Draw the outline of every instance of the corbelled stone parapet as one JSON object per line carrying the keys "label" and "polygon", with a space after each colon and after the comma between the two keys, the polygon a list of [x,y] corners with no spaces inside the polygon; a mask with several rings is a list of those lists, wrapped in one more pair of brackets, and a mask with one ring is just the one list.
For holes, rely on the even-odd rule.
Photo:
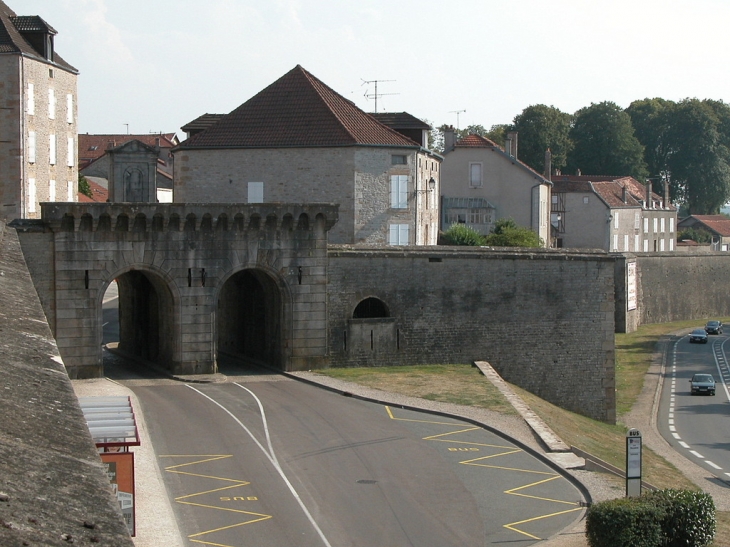
{"label": "corbelled stone parapet", "polygon": [[338,221],[338,206],[334,204],[221,204],[217,203],[195,204],[109,203],[86,203],[54,202],[41,204],[43,222],[54,232],[97,231],[119,232],[182,231],[243,231],[269,228],[282,229],[311,230],[315,224],[322,223],[326,232]]}

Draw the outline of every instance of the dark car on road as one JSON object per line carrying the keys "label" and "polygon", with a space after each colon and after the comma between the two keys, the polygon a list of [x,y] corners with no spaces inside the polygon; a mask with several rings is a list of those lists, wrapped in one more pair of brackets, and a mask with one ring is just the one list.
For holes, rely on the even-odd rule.
{"label": "dark car on road", "polygon": [[715,381],[712,375],[708,374],[702,374],[698,373],[693,375],[692,379],[690,380],[691,388],[691,395],[707,393],[708,394],[714,396],[716,388]]}
{"label": "dark car on road", "polygon": [[689,341],[691,343],[707,343],[708,339],[707,334],[703,328],[694,329],[690,334]]}
{"label": "dark car on road", "polygon": [[708,334],[718,334],[716,335],[722,334],[723,330],[722,329],[723,325],[720,321],[714,320],[710,320],[712,321],[708,321],[705,327],[705,332]]}

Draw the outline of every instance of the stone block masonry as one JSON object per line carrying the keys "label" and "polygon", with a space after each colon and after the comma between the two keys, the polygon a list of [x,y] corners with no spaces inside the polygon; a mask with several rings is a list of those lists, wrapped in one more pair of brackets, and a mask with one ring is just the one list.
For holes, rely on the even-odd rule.
{"label": "stone block masonry", "polygon": [[[607,422],[615,422],[614,285],[614,259],[601,252],[566,252],[437,247],[402,250],[330,246],[328,305],[329,313],[331,366],[372,366],[459,363],[488,360],[502,377],[561,407]],[[387,311],[379,318],[355,318],[356,307],[366,299],[377,299]]]}

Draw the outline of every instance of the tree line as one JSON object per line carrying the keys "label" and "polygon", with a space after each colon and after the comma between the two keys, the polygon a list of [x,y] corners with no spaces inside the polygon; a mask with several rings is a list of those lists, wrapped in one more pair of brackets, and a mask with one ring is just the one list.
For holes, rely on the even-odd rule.
{"label": "tree line", "polygon": [[[512,124],[495,125],[488,129],[480,125],[472,125],[456,132],[457,139],[470,134],[479,134],[504,147],[507,131],[517,131],[519,142],[518,158],[538,172],[543,173],[546,149],[551,150],[553,173],[557,170],[567,174],[631,176],[642,182],[650,180],[656,193],[663,194],[663,181],[667,176],[670,181],[670,200],[686,214],[717,214],[722,206],[730,201],[730,106],[721,101],[689,98],[678,102],[656,98],[634,101],[625,109],[610,101],[594,103],[570,115],[554,107],[540,104],[527,107],[515,117]],[[443,152],[443,126],[431,132],[431,147],[436,151]]]}

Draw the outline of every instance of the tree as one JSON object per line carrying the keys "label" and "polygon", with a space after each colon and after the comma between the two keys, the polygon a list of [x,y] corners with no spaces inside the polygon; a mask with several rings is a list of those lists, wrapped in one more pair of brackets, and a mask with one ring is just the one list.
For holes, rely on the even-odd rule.
{"label": "tree", "polygon": [[93,194],[89,184],[87,180],[83,175],[79,174],[78,179],[78,192],[82,193],[88,197],[93,198]]}
{"label": "tree", "polygon": [[510,126],[506,124],[499,124],[495,125],[492,125],[490,129],[484,136],[492,141],[499,146],[504,147],[506,140],[507,133],[510,129]]}
{"label": "tree", "polygon": [[690,214],[717,214],[722,206],[730,199],[730,135],[728,130],[730,114],[726,105],[713,101],[702,101],[695,99],[686,99],[676,104],[670,111],[665,112],[665,133],[663,137],[666,149],[666,165],[671,174],[672,192],[677,202],[685,206]]}
{"label": "tree", "polygon": [[552,159],[552,166],[558,169],[564,168],[567,162],[567,156],[572,148],[572,142],[569,135],[573,116],[563,112],[552,106],[537,104],[526,108],[514,118],[511,129],[517,131],[519,136],[519,159],[541,174],[544,170],[544,159],[546,150],[550,148]]}
{"label": "tree", "polygon": [[[667,158],[670,150],[666,141],[666,135],[668,128],[668,123],[671,119],[671,112],[677,103],[659,98],[647,99],[632,102],[626,110],[632,121],[636,137],[644,147],[644,157],[650,176],[655,183],[661,173],[667,170]],[[663,189],[654,184],[654,190],[661,194]]]}
{"label": "tree", "polygon": [[579,110],[575,115],[574,124],[569,134],[574,144],[573,150],[568,153],[567,162],[568,169],[572,171],[580,169],[583,173],[601,175],[631,176],[643,182],[649,174],[643,156],[645,151],[635,135],[630,116],[613,102],[601,102]]}
{"label": "tree", "polygon": [[543,242],[537,233],[527,228],[518,226],[512,218],[504,218],[497,220],[491,233],[484,238],[484,245],[490,246],[513,247],[543,247]]}

